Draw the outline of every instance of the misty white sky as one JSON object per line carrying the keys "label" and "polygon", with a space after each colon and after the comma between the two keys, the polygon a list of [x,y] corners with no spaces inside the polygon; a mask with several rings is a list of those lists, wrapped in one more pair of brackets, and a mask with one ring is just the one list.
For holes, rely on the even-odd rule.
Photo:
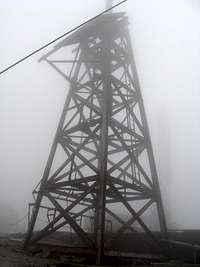
{"label": "misty white sky", "polygon": [[[200,155],[200,62],[200,0],[130,0],[117,10],[126,11],[130,18],[130,28],[135,56],[151,134],[165,209],[170,228],[200,228],[200,214],[198,213],[200,204]],[[43,62],[38,64],[38,59],[53,47],[51,47],[0,76],[0,177],[0,231],[7,230],[12,231],[25,230],[25,224],[11,225],[27,214],[27,204],[32,200],[31,193],[34,187],[41,178],[60,115],[67,91],[64,80],[53,70]],[[70,1],[34,0],[0,0],[0,69],[4,68],[33,50],[60,35],[104,9],[104,0],[76,0]]]}

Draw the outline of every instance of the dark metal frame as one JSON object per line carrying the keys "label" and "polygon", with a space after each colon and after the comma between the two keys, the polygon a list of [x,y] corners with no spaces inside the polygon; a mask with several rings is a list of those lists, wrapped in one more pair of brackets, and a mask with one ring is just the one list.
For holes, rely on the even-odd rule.
{"label": "dark metal frame", "polygon": [[[158,243],[157,238],[142,217],[146,210],[156,203],[162,237],[166,239],[166,226],[160,190],[147,121],[129,35],[128,28],[128,20],[124,13],[114,13],[106,15],[76,32],[56,46],[53,50],[42,58],[61,75],[69,83],[69,91],[51,150],[43,176],[39,185],[34,191],[36,198],[32,211],[25,247],[38,241],[68,224],[81,239],[86,247],[95,248],[97,257],[97,263],[101,263],[106,245],[110,242],[105,239],[105,221],[111,218],[121,224],[111,239],[113,240],[121,235],[126,231],[137,232],[133,225],[136,221],[154,243]],[[39,211],[43,206],[44,201],[49,203],[47,209],[55,210],[52,220],[34,236],[33,232]],[[83,215],[87,216],[89,210],[95,219],[93,233],[88,234],[80,225],[76,219]],[[71,47],[75,57],[71,60],[52,59],[58,52]],[[113,211],[110,205],[116,204],[121,203],[126,209],[129,219],[126,221]],[[52,172],[53,165],[58,153],[58,148],[65,153],[65,160]],[[138,210],[134,207],[136,202],[143,203]],[[66,66],[65,72],[61,66]]]}

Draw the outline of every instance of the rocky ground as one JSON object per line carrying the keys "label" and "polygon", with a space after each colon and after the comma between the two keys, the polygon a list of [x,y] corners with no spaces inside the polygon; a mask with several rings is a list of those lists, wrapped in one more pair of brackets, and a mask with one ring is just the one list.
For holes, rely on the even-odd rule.
{"label": "rocky ground", "polygon": [[[64,266],[73,267],[85,267],[89,266],[92,267],[96,267],[93,265],[87,265],[84,259],[80,257],[71,257],[61,254],[61,249],[58,248],[53,250],[53,251],[47,248],[39,247],[35,247],[30,250],[26,252],[22,249],[23,245],[23,241],[22,239],[9,236],[0,237],[0,267],[60,267]],[[149,266],[154,267],[152,266],[161,267],[178,267],[185,266],[183,267],[200,266],[200,265],[192,264],[185,264],[174,262],[163,263],[159,263],[153,264],[149,262],[150,265],[145,265],[146,262],[144,261],[139,264],[138,260],[136,261],[132,260],[123,264],[119,262],[115,264],[111,263],[112,266],[128,267],[132,266],[133,267],[145,267]],[[72,263],[70,263],[72,259]]]}
{"label": "rocky ground", "polygon": [[44,258],[39,254],[34,255],[34,256],[24,252],[22,248],[22,241],[18,240],[10,239],[4,238],[6,239],[0,239],[0,267],[50,267],[59,266],[59,262],[53,259]]}

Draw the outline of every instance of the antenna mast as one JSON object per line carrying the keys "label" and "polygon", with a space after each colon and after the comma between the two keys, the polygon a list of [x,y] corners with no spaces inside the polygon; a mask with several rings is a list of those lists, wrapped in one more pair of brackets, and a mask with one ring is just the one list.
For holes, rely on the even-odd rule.
{"label": "antenna mast", "polygon": [[106,0],[106,10],[111,8],[113,4],[113,0]]}

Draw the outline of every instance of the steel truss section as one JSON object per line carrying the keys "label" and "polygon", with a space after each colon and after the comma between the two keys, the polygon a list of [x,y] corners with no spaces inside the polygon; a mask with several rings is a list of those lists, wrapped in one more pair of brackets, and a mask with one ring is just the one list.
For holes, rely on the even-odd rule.
{"label": "steel truss section", "polygon": [[[44,173],[40,183],[34,191],[35,203],[31,205],[32,211],[25,246],[41,240],[57,230],[61,231],[66,224],[81,240],[83,246],[95,249],[97,257],[97,263],[101,263],[105,249],[112,249],[112,244],[126,233],[137,233],[140,238],[140,232],[144,232],[149,238],[149,242],[158,243],[158,240],[150,226],[149,213],[158,217],[158,223],[162,237],[166,239],[166,225],[154,157],[139,83],[128,28],[128,19],[124,13],[114,13],[105,15],[74,33],[60,43],[51,51],[41,59],[45,61],[65,79],[69,89],[68,94],[55,137]],[[41,210],[47,211],[48,217],[47,223],[37,233],[33,234]],[[91,225],[90,230],[87,222],[81,223],[86,218],[90,218]],[[108,224],[113,227],[108,228]]]}

